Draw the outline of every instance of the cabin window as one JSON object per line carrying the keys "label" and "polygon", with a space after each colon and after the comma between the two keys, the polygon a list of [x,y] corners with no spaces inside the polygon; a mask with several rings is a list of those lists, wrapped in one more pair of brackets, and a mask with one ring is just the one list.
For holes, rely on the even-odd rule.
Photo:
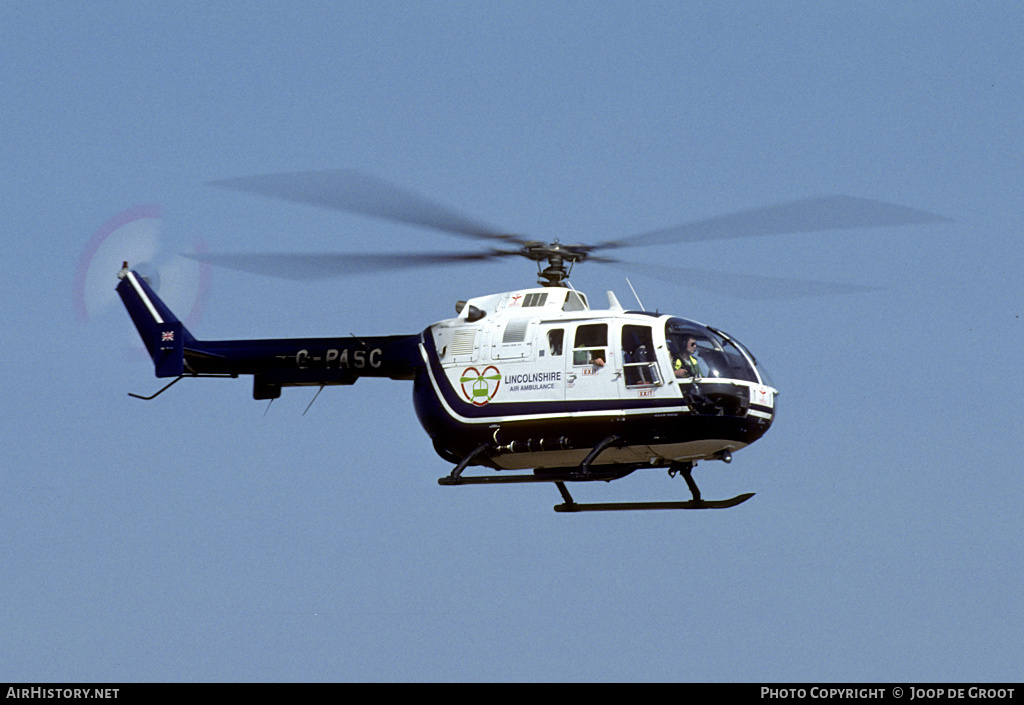
{"label": "cabin window", "polygon": [[650,326],[632,325],[624,325],[622,331],[622,347],[623,371],[626,387],[661,385],[662,381],[654,350],[652,330]]}
{"label": "cabin window", "polygon": [[607,324],[589,324],[578,326],[576,331],[573,354],[573,365],[594,365],[603,366],[607,360],[607,336],[608,328]]}
{"label": "cabin window", "polygon": [[550,356],[561,356],[563,351],[564,329],[555,329],[549,331],[547,335],[548,343],[548,348]]}

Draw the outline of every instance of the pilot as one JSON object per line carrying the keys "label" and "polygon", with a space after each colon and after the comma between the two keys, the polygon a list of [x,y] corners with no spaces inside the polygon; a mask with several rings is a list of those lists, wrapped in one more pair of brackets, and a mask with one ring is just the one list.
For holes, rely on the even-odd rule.
{"label": "pilot", "polygon": [[689,337],[686,344],[686,350],[681,353],[677,351],[673,358],[674,372],[676,377],[682,377],[700,379],[700,370],[697,358],[697,344],[695,338]]}

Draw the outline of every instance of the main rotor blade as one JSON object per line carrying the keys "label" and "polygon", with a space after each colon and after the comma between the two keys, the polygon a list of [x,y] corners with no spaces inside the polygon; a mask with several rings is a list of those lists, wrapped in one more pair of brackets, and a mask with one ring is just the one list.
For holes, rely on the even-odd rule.
{"label": "main rotor blade", "polygon": [[635,235],[621,240],[602,243],[598,248],[620,248],[727,239],[745,237],[789,234],[871,227],[908,225],[952,221],[948,218],[917,209],[869,199],[837,195],[806,199],[742,211]]}
{"label": "main rotor blade", "polygon": [[780,300],[829,296],[878,291],[877,287],[841,283],[723,272],[700,269],[615,261],[614,266],[633,270],[640,274],[679,285],[717,293],[734,298],[754,301],[763,300]]}
{"label": "main rotor blade", "polygon": [[185,257],[218,266],[254,274],[294,280],[315,280],[355,274],[419,267],[441,266],[484,261],[520,253],[513,251],[494,251],[474,253],[457,252],[451,253],[395,254],[384,253],[374,254],[348,254],[326,253],[295,254],[255,253],[181,253]]}
{"label": "main rotor blade", "polygon": [[510,243],[524,244],[526,240],[479,222],[419,195],[376,178],[353,170],[326,170],[259,175],[210,182],[214,185],[245,192],[398,222],[430,228],[451,234]]}

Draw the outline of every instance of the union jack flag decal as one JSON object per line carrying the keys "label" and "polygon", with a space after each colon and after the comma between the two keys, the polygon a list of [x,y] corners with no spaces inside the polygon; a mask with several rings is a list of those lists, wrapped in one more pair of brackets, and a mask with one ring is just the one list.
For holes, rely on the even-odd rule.
{"label": "union jack flag decal", "polygon": [[174,342],[174,331],[166,331],[161,333],[161,342]]}

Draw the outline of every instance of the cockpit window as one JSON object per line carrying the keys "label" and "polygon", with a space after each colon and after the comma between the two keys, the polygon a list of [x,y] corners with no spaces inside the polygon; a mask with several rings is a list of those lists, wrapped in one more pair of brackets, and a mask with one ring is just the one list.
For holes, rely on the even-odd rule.
{"label": "cockpit window", "polygon": [[[671,318],[666,322],[666,338],[669,351],[677,377],[721,378],[742,380],[757,383],[758,378],[750,363],[738,347],[726,337],[715,332],[708,328],[684,319]],[[696,345],[696,349],[686,353],[692,340]]]}
{"label": "cockpit window", "polygon": [[721,331],[715,330],[716,333],[726,338],[744,353],[748,359],[752,362],[759,378],[760,383],[774,388],[775,386],[763,364],[757,359],[753,355],[741,342]]}

